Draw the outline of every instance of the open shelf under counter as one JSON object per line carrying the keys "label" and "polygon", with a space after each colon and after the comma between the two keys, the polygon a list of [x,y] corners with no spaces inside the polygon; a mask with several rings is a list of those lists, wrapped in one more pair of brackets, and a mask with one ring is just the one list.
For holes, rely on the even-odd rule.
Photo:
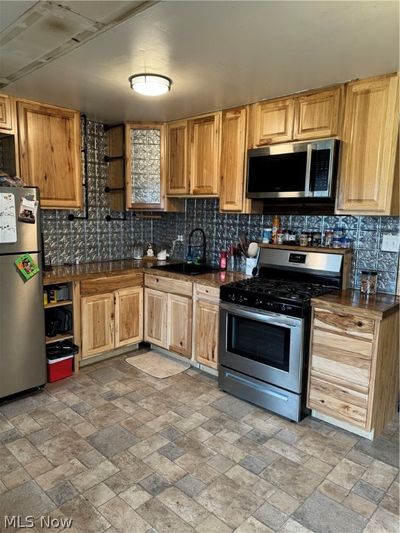
{"label": "open shelf under counter", "polygon": [[73,339],[74,336],[72,331],[70,331],[65,333],[54,335],[56,336],[50,337],[46,336],[45,339],[46,345],[48,344],[52,344],[57,342],[69,339]]}
{"label": "open shelf under counter", "polygon": [[44,305],[44,309],[54,308],[57,307],[69,305],[73,304],[73,301],[71,300],[62,300],[64,301],[50,302],[49,303]]}

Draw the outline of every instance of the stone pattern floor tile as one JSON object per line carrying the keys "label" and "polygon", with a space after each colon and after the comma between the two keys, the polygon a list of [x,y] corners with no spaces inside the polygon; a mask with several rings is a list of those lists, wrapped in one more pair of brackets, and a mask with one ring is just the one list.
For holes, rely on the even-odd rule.
{"label": "stone pattern floor tile", "polygon": [[[394,420],[374,443],[309,417],[296,424],[219,391],[215,378],[192,368],[178,375],[160,380],[143,373],[125,362],[126,355],[85,367],[77,376],[48,385],[45,390],[0,405],[0,532],[3,528],[2,516],[12,514],[46,516],[73,521],[68,533],[119,533],[124,532],[167,533],[272,533],[358,533],[398,532],[399,497],[398,466],[398,420]],[[37,533],[43,529],[38,526],[30,531]]]}

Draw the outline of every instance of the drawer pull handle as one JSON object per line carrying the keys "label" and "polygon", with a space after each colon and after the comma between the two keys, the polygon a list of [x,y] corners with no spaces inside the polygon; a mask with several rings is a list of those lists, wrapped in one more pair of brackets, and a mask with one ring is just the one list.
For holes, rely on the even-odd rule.
{"label": "drawer pull handle", "polygon": [[362,327],[363,326],[363,322],[359,321],[358,320],[357,325],[358,327]]}

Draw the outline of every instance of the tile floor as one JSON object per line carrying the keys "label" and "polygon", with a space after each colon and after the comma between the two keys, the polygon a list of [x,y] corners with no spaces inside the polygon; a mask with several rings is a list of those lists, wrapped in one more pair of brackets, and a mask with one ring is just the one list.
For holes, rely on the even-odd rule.
{"label": "tile floor", "polygon": [[[215,379],[193,369],[164,380],[154,379],[124,362],[126,355],[84,368],[78,376],[47,386],[45,391],[0,406],[0,531],[15,531],[19,529],[5,524],[4,515],[45,516],[58,520],[70,518],[74,521],[65,531],[86,533],[147,532],[251,533],[255,532],[318,533],[397,532],[399,504],[398,447],[398,424],[394,422],[380,439],[373,443],[309,418],[294,424],[219,391]],[[29,531],[62,531],[63,527],[48,529],[35,518],[36,528]]]}

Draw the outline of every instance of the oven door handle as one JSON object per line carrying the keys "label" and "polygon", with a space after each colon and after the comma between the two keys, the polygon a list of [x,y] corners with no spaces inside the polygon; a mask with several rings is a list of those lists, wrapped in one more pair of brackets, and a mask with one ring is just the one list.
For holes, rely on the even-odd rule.
{"label": "oven door handle", "polygon": [[226,371],[225,373],[226,377],[252,388],[263,393],[274,397],[287,402],[289,398],[287,395],[268,389],[264,386],[258,384],[246,379]]}
{"label": "oven door handle", "polygon": [[302,323],[302,319],[300,319],[289,317],[283,317],[275,313],[271,313],[263,311],[250,311],[246,308],[234,304],[230,304],[220,303],[220,309],[232,315],[238,316],[251,319],[256,321],[260,321],[266,323],[280,327],[285,327],[290,328],[301,327]]}

